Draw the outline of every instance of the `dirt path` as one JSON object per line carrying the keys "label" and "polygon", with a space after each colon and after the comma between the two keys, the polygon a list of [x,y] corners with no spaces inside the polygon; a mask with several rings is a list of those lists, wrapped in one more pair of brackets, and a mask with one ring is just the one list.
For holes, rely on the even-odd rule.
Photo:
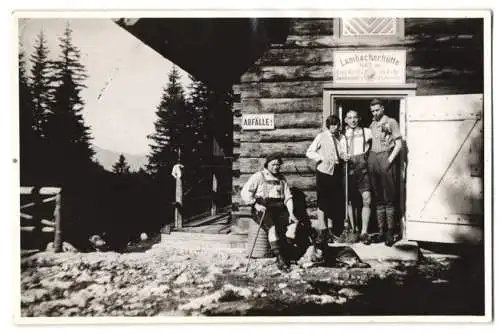
{"label": "dirt path", "polygon": [[[316,267],[304,268],[294,265],[291,273],[283,274],[277,270],[273,259],[252,260],[249,272],[245,273],[246,259],[242,250],[225,250],[205,249],[185,250],[178,248],[164,246],[153,248],[146,252],[121,254],[112,252],[94,253],[40,253],[21,259],[21,315],[29,317],[36,316],[159,316],[182,315],[268,315],[431,314],[469,314],[478,311],[478,302],[472,296],[481,287],[476,284],[480,276],[461,277],[452,272],[456,261],[447,258],[425,259],[418,265],[400,262],[372,262],[368,269],[347,269]],[[470,279],[468,292],[463,290],[464,278]]]}

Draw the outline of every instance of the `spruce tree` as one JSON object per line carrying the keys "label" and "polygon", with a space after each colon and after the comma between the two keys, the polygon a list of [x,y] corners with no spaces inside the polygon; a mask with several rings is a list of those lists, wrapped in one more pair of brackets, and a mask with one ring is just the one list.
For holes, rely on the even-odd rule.
{"label": "spruce tree", "polygon": [[18,61],[18,80],[19,88],[18,92],[19,96],[19,131],[20,177],[21,185],[33,185],[36,180],[36,172],[34,167],[37,163],[35,158],[37,135],[34,130],[35,126],[35,122],[33,116],[33,107],[31,91],[28,80],[28,75],[26,69],[26,58],[22,45],[19,46]]}
{"label": "spruce tree", "polygon": [[90,128],[85,125],[82,113],[84,102],[80,95],[82,89],[86,87],[83,82],[87,77],[84,66],[80,62],[80,50],[72,44],[72,31],[68,24],[60,40],[61,53],[59,57],[54,63],[54,100],[51,106],[52,112],[48,120],[47,135],[52,152],[51,161],[53,165],[54,177],[57,182],[63,182],[79,177],[79,174],[87,172],[92,165],[92,157],[94,153],[90,143],[91,139]]}
{"label": "spruce tree", "polygon": [[197,81],[194,77],[190,76],[191,81],[190,90],[190,95],[188,103],[188,110],[192,128],[192,138],[190,142],[190,149],[191,160],[194,162],[204,162],[210,159],[212,149],[211,146],[212,133],[209,125],[210,107],[213,93],[203,82]]}
{"label": "spruce tree", "polygon": [[43,30],[37,36],[34,47],[34,52],[30,58],[32,65],[31,73],[30,77],[31,85],[32,107],[33,129],[38,136],[44,137],[47,118],[49,113],[53,95],[53,91],[51,85],[51,62],[48,57],[49,51]]}
{"label": "spruce tree", "polygon": [[156,114],[157,118],[154,124],[155,130],[154,134],[147,136],[154,142],[150,146],[151,152],[148,156],[148,162],[147,169],[150,174],[163,177],[169,175],[174,164],[177,163],[179,157],[182,159],[185,152],[184,142],[190,133],[190,124],[187,123],[188,116],[184,94],[184,90],[181,84],[179,73],[175,65],[169,75],[167,85],[164,89],[161,101],[157,108]]}
{"label": "spruce tree", "polygon": [[118,174],[130,174],[130,167],[126,160],[125,156],[122,154],[121,153],[118,160],[114,165],[113,163],[112,169],[113,173]]}
{"label": "spruce tree", "polygon": [[220,90],[216,90],[197,80],[191,76],[192,83],[190,87],[190,96],[189,103],[193,121],[194,133],[197,138],[196,147],[200,155],[204,160],[209,159],[214,149],[212,146],[214,144],[213,139],[217,141],[219,145],[227,151],[232,149],[232,138],[230,134],[232,131],[232,117],[228,117],[232,111],[232,93]]}

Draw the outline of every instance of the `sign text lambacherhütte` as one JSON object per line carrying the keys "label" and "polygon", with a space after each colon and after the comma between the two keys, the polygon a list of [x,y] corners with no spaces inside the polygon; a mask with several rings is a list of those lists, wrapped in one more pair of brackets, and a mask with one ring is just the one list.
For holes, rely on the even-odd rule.
{"label": "sign text lambacherh\u00fctte", "polygon": [[406,50],[342,50],[340,51],[334,51],[334,82],[348,84],[403,84],[406,80]]}

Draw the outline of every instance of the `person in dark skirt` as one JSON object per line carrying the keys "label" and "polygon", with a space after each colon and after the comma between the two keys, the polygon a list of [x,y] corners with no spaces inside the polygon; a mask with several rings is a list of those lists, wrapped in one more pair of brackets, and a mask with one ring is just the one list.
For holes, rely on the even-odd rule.
{"label": "person in dark skirt", "polygon": [[334,234],[340,234],[343,225],[344,211],[343,164],[343,160],[341,157],[345,156],[346,148],[345,137],[340,134],[340,120],[336,115],[331,115],[326,120],[325,125],[326,129],[317,135],[309,147],[306,152],[306,156],[317,163],[316,170],[317,210],[319,232],[314,244],[317,249],[316,256],[317,261],[322,261],[322,253],[327,245],[329,237],[335,238]]}

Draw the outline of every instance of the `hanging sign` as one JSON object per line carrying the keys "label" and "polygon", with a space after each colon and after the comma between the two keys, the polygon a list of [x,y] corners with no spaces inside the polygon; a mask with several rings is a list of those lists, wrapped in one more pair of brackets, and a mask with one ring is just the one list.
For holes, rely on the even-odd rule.
{"label": "hanging sign", "polygon": [[274,114],[242,114],[242,120],[241,124],[243,130],[271,130],[275,128],[274,121]]}
{"label": "hanging sign", "polygon": [[359,50],[339,50],[333,51],[333,82],[339,84],[404,84],[406,81],[406,50],[373,50],[361,49]]}

